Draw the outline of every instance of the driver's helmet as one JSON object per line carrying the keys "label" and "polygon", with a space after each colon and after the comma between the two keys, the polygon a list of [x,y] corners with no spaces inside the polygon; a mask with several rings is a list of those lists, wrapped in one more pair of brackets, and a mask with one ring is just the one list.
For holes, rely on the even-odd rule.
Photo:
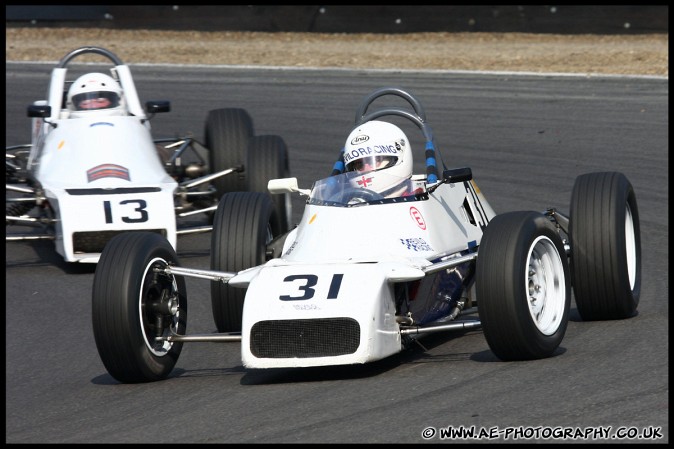
{"label": "driver's helmet", "polygon": [[67,106],[70,112],[70,117],[75,118],[103,116],[126,115],[126,108],[122,90],[118,82],[111,77],[101,73],[90,73],[80,77],[74,81],[69,90],[67,96]]}
{"label": "driver's helmet", "polygon": [[359,178],[352,178],[353,187],[367,188],[387,197],[397,196],[403,192],[408,186],[407,180],[411,178],[413,170],[413,162],[410,143],[406,136],[400,128],[388,122],[373,120],[356,127],[346,139],[344,150],[345,172],[356,172],[363,175],[367,174],[367,183]]}

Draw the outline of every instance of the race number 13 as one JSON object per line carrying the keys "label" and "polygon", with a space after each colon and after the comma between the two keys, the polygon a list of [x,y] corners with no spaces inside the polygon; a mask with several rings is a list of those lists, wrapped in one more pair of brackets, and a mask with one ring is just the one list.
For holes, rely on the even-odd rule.
{"label": "race number 13", "polygon": [[[318,276],[309,274],[307,275],[291,275],[284,278],[283,282],[303,281],[298,286],[298,296],[282,295],[278,298],[283,301],[304,300],[313,298],[315,294],[315,290],[314,288],[319,282]],[[336,299],[338,295],[341,284],[343,278],[343,274],[333,274],[328,293],[327,299]]]}
{"label": "race number 13", "polygon": [[[134,200],[125,200],[118,203],[123,206],[129,204],[133,207],[134,216],[122,216],[121,219],[124,223],[139,223],[148,221],[147,204],[145,200],[139,199]],[[105,217],[106,223],[113,223],[113,213],[110,201],[103,201]]]}

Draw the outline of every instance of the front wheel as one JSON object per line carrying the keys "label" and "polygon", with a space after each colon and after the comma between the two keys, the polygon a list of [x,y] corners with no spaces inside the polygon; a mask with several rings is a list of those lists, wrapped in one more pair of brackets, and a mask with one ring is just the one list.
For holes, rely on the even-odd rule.
{"label": "front wheel", "polygon": [[170,265],[178,265],[178,258],[173,248],[167,240],[158,234],[147,232],[132,232],[120,234],[111,239],[103,250],[95,272],[92,296],[92,321],[95,340],[99,355],[107,371],[117,380],[124,383],[150,382],[166,378],[175,366],[182,348],[182,342],[169,342],[164,338],[172,333],[185,334],[187,306],[184,278],[166,274],[162,270]]}
{"label": "front wheel", "polygon": [[576,305],[583,320],[608,320],[629,318],[635,314],[639,302],[641,283],[641,250],[639,217],[635,193],[626,176],[617,172],[599,172],[582,175],[577,178],[572,193],[569,224],[569,237],[571,245],[571,264]]}
{"label": "front wheel", "polygon": [[[272,239],[272,225],[274,218],[274,207],[270,195],[257,192],[231,192],[222,196],[216,210],[211,239],[211,269],[215,271],[236,272],[262,264],[267,260],[267,245]],[[218,331],[222,333],[241,331],[245,295],[247,289],[230,286],[221,282],[213,281],[211,285],[211,297],[213,317]]]}
{"label": "front wheel", "polygon": [[569,268],[562,240],[552,223],[543,215],[537,212],[511,212],[495,216],[487,226],[480,244],[476,267],[475,284],[478,309],[485,337],[493,353],[502,360],[526,360],[550,357],[560,344],[567,328],[571,294]]}

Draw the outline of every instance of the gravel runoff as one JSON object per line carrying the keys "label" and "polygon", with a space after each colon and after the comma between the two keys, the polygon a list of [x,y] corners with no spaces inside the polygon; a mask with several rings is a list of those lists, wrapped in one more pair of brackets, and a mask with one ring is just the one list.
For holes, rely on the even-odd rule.
{"label": "gravel runoff", "polygon": [[[6,61],[57,61],[71,50],[83,46],[101,46],[114,52],[126,63],[167,63],[221,65],[234,65],[415,70],[419,69],[509,71],[545,73],[567,73],[637,75],[668,77],[668,34],[624,35],[569,35],[513,33],[445,33],[373,34],[299,33],[161,31],[78,28],[53,28],[9,27],[6,31]],[[97,56],[92,54],[91,61],[95,63]]]}

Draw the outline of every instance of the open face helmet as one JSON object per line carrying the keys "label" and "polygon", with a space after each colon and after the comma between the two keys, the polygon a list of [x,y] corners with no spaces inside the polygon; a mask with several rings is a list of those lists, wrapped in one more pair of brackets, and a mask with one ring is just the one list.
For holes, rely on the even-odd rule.
{"label": "open face helmet", "polygon": [[81,76],[72,83],[67,95],[67,106],[70,111],[70,117],[75,118],[103,116],[126,115],[126,110],[122,90],[118,82],[111,77],[101,73],[92,73]]}
{"label": "open face helmet", "polygon": [[347,138],[344,149],[344,160],[346,172],[354,172],[364,175],[363,179],[353,178],[352,186],[370,189],[384,196],[391,196],[399,192],[401,183],[411,178],[413,170],[413,160],[409,141],[403,131],[395,125],[387,122],[373,120],[356,127]]}

